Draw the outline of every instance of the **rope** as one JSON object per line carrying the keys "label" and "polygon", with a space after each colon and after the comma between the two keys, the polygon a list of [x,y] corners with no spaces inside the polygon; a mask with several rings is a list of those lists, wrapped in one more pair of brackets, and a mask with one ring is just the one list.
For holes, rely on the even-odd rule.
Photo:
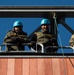
{"label": "rope", "polygon": [[56,18],[56,14],[54,13],[53,15],[54,23],[56,27],[58,33],[58,37],[60,42],[61,47],[63,56],[63,61],[64,71],[64,75],[68,75],[66,73],[65,63],[64,58],[64,50],[63,49],[61,40],[60,35],[58,30]]}

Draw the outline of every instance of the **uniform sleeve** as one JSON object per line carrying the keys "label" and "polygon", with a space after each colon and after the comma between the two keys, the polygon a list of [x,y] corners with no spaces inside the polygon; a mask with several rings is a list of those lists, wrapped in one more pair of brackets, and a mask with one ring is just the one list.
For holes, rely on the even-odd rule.
{"label": "uniform sleeve", "polygon": [[70,39],[69,42],[71,47],[72,46],[74,45],[74,34],[73,34]]}
{"label": "uniform sleeve", "polygon": [[9,35],[10,35],[10,32],[8,32],[5,37],[4,39],[4,43],[10,43],[11,41],[11,39]]}
{"label": "uniform sleeve", "polygon": [[[58,43],[56,38],[55,35],[53,35],[52,40],[52,45],[54,46],[58,46]],[[54,48],[53,50],[57,52],[58,48]]]}
{"label": "uniform sleeve", "polygon": [[37,39],[36,34],[34,34],[31,38],[30,40],[31,44],[29,47],[30,49],[32,47],[34,50],[36,45]]}
{"label": "uniform sleeve", "polygon": [[53,47],[54,46],[58,46],[57,40],[55,36],[52,38]]}
{"label": "uniform sleeve", "polygon": [[20,41],[21,39],[21,42],[25,43],[29,43],[30,41],[28,37],[27,33],[24,33],[24,35],[22,35]]}
{"label": "uniform sleeve", "polygon": [[34,34],[31,39],[31,41],[37,42],[37,36],[38,35]]}

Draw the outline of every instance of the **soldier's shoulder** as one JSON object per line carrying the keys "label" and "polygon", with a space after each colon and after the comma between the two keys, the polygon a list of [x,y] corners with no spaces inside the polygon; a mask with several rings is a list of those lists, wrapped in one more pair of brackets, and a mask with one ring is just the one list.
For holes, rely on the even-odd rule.
{"label": "soldier's shoulder", "polygon": [[70,37],[74,38],[74,34]]}
{"label": "soldier's shoulder", "polygon": [[25,32],[23,32],[24,35],[29,35]]}
{"label": "soldier's shoulder", "polygon": [[51,36],[54,37],[55,37],[55,34],[50,33]]}
{"label": "soldier's shoulder", "polygon": [[42,36],[43,34],[40,32],[35,32],[34,35],[38,36]]}
{"label": "soldier's shoulder", "polygon": [[42,32],[34,32],[34,34],[42,34]]}
{"label": "soldier's shoulder", "polygon": [[11,33],[12,31],[13,30],[9,30],[8,32],[7,30],[7,33]]}

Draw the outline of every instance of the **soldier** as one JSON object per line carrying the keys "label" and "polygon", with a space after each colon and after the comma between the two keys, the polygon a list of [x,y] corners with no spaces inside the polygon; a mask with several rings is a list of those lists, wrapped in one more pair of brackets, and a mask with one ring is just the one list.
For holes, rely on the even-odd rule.
{"label": "soldier", "polygon": [[[58,46],[57,41],[55,35],[51,34],[49,30],[50,26],[50,21],[47,19],[43,19],[41,22],[41,31],[39,32],[35,32],[32,38],[31,37],[31,41],[38,43],[40,43],[44,45],[44,47],[51,46]],[[54,53],[58,50],[56,49],[54,49],[48,48],[47,47],[46,52]],[[36,46],[33,42],[33,45],[31,47],[34,49],[36,49]],[[37,46],[37,47],[38,52],[42,52],[40,50],[40,46]]]}
{"label": "soldier", "polygon": [[74,34],[73,34],[70,39],[69,42],[71,47],[73,47],[74,45]]}
{"label": "soldier", "polygon": [[29,41],[28,36],[27,38],[27,33],[22,30],[23,26],[21,22],[19,21],[15,21],[13,25],[13,29],[7,32],[7,33],[4,39],[4,43],[7,43],[16,44],[12,46],[8,45],[6,50],[9,51],[13,51],[24,50],[24,45],[21,44],[24,43],[28,43]]}

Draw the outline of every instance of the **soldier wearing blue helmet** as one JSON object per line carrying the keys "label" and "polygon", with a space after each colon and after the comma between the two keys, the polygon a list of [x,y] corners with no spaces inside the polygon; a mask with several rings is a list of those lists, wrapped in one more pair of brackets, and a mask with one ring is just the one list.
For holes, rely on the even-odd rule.
{"label": "soldier wearing blue helmet", "polygon": [[46,25],[50,25],[50,21],[48,19],[44,19],[42,20],[40,25],[44,25],[42,24]]}
{"label": "soldier wearing blue helmet", "polygon": [[[55,35],[51,34],[49,30],[50,28],[50,21],[49,20],[45,18],[44,20],[43,18],[40,24],[41,26],[41,31],[37,32],[35,32],[31,39],[31,41],[38,43],[40,43],[44,45],[44,47],[51,46],[58,46],[57,41]],[[48,52],[51,53],[56,53],[57,51],[57,49],[55,49],[47,48],[46,50],[47,54]],[[31,47],[35,49],[36,49],[36,45],[34,43]],[[38,52],[42,52],[39,50],[41,50],[39,46],[37,46],[37,47]]]}
{"label": "soldier wearing blue helmet", "polygon": [[19,21],[15,21],[13,25],[13,27],[17,27],[18,26],[19,27],[23,27],[22,23]]}
{"label": "soldier wearing blue helmet", "polygon": [[13,45],[14,46],[9,46],[7,47],[7,51],[16,51],[21,50],[19,51],[24,50],[24,45],[23,47],[22,43],[26,43],[30,41],[29,40],[27,36],[27,33],[22,30],[23,26],[21,22],[22,21],[15,21],[13,25],[13,29],[7,32],[7,33],[4,39],[4,43],[8,43],[15,44],[15,46]]}

